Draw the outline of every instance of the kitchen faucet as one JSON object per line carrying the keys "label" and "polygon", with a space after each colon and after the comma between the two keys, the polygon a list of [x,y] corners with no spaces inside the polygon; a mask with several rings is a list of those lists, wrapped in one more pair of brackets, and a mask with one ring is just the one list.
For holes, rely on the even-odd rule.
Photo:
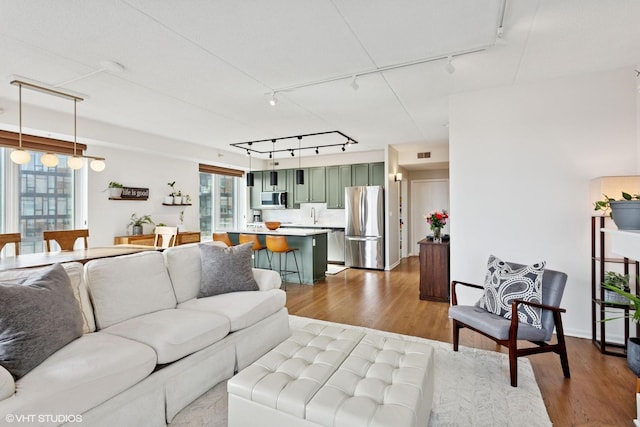
{"label": "kitchen faucet", "polygon": [[317,222],[316,218],[316,214],[315,207],[312,207],[311,210],[311,215],[310,215],[313,219],[313,224],[316,224]]}

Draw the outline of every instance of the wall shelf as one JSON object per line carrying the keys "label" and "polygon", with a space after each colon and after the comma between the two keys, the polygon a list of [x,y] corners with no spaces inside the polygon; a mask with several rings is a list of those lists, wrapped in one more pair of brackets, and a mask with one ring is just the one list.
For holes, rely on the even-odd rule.
{"label": "wall shelf", "polygon": [[187,204],[172,204],[162,203],[162,205],[167,206],[192,206],[192,204],[191,203]]}
{"label": "wall shelf", "polygon": [[113,197],[109,197],[109,200],[114,200],[131,201],[145,201],[149,199],[137,198],[123,198],[121,197],[117,198]]}

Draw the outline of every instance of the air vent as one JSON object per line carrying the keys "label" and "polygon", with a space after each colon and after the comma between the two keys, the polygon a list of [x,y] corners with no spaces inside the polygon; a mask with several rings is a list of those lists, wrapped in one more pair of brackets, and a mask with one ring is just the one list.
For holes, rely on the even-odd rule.
{"label": "air vent", "polygon": [[421,152],[417,153],[417,158],[420,159],[426,159],[431,157],[431,153],[429,152]]}

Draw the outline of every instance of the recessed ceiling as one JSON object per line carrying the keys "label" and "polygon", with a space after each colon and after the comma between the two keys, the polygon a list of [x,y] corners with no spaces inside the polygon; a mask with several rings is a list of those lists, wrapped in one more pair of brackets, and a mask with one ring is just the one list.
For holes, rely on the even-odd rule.
{"label": "recessed ceiling", "polygon": [[[78,111],[78,117],[227,150],[230,143],[333,130],[339,130],[359,141],[354,150],[375,150],[392,144],[401,151],[403,144],[439,144],[448,142],[448,95],[455,93],[621,67],[632,68],[640,62],[640,2],[633,0],[461,0],[446,2],[435,0],[372,1],[360,0],[295,0],[239,1],[187,0],[178,1],[124,0],[105,3],[85,0],[25,1],[0,0],[0,57],[4,58],[0,73],[0,109],[16,102],[17,90],[8,83],[14,74],[88,96]],[[351,87],[351,76],[390,66],[449,56],[454,55],[454,74],[447,73],[444,59],[359,76],[357,91]],[[46,96],[24,96],[24,104],[62,111],[69,108]],[[277,106],[268,105],[273,91],[338,77],[346,78],[277,93]],[[124,65],[124,71],[102,69],[106,59]],[[505,30],[502,40],[495,37],[501,22]],[[455,54],[478,49],[482,51],[460,56]],[[80,135],[100,140],[100,135]]]}

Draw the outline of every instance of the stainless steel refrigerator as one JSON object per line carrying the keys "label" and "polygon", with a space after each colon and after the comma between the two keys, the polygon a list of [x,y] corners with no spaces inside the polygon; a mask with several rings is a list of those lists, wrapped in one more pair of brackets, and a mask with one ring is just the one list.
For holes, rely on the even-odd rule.
{"label": "stainless steel refrigerator", "polygon": [[384,199],[382,186],[356,186],[345,188],[345,213],[346,217],[345,226],[345,266],[374,269],[384,269]]}

